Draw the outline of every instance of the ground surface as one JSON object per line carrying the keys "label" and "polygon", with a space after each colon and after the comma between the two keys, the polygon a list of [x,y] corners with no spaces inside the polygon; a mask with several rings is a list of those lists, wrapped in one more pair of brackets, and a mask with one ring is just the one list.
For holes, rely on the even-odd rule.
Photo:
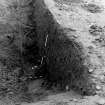
{"label": "ground surface", "polygon": [[[40,87],[40,85],[42,81],[40,80],[33,81],[29,86],[29,92],[33,94],[31,97],[32,97],[33,102],[30,103],[24,102],[20,104],[15,104],[18,105],[97,105],[97,102],[101,100],[102,101],[101,99],[105,99],[105,76],[104,78],[105,70],[105,1],[103,0],[83,0],[85,1],[79,0],[45,0],[45,3],[50,7],[48,7],[53,14],[57,21],[64,27],[70,28],[74,31],[71,31],[71,34],[79,40],[83,40],[81,42],[83,43],[88,50],[87,53],[89,53],[89,56],[93,65],[89,64],[90,68],[90,72],[92,72],[94,81],[97,83],[97,95],[93,96],[87,96],[83,97],[72,91],[72,90],[68,92],[60,92],[55,89],[55,88],[51,90],[46,90]],[[13,105],[11,101],[11,103],[9,102],[5,103],[1,101],[0,105]],[[89,4],[91,5],[86,5]],[[104,102],[102,103],[105,104]]]}

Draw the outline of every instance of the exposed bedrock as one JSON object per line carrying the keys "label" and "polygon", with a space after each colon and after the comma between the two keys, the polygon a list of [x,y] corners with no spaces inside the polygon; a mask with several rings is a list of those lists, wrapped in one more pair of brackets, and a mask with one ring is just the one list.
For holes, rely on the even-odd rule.
{"label": "exposed bedrock", "polygon": [[[69,27],[65,17],[64,15],[63,17],[61,13],[56,6],[55,10],[54,8],[54,4],[53,0],[51,0],[51,6],[48,0],[13,0],[15,1],[9,0],[10,1],[2,0],[0,2],[0,12],[1,10],[0,17],[0,62],[1,72],[7,72],[14,72],[14,76],[20,77],[20,74],[30,74],[31,71],[33,75],[32,67],[36,65],[42,61],[42,58],[44,58],[43,62],[45,62],[45,64],[41,70],[44,72],[39,71],[42,73],[42,74],[45,81],[44,85],[47,87],[54,86],[52,85],[60,86],[63,90],[67,87],[79,90],[82,94],[86,94],[90,95],[94,93],[94,89],[93,82],[90,75],[88,71],[89,71],[90,67],[89,66],[91,60],[88,56],[87,47],[85,42],[88,38],[83,36],[84,33],[77,34],[77,30],[78,26],[75,28],[76,25],[73,25],[72,20],[68,21],[70,25]],[[10,79],[12,78],[7,75],[5,77],[5,73],[4,74],[5,80],[5,82],[7,78]],[[58,19],[61,14],[61,20]],[[82,30],[83,26],[78,28]],[[60,15],[57,13],[59,11]],[[61,24],[64,22],[66,24]],[[0,73],[2,79],[2,73],[1,74]],[[83,37],[85,40],[82,40]],[[18,82],[17,79],[16,82]]]}

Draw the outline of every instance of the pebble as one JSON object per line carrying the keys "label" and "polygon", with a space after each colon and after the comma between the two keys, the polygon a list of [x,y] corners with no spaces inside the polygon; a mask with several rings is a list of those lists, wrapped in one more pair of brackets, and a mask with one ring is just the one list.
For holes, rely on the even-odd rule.
{"label": "pebble", "polygon": [[102,89],[101,88],[101,86],[97,85],[96,88],[98,90]]}
{"label": "pebble", "polygon": [[15,103],[15,105],[22,105],[19,103]]}
{"label": "pebble", "polygon": [[67,92],[69,90],[69,86],[68,85],[65,87]]}
{"label": "pebble", "polygon": [[73,97],[72,101],[77,102],[79,100],[74,98]]}
{"label": "pebble", "polygon": [[90,73],[94,71],[93,69],[89,69],[89,71]]}
{"label": "pebble", "polygon": [[97,78],[99,76],[95,75],[94,74],[94,78]]}
{"label": "pebble", "polygon": [[103,80],[105,79],[105,76],[101,76],[100,79]]}
{"label": "pebble", "polygon": [[105,99],[104,98],[100,98],[96,103],[98,104],[96,105],[104,105],[105,103]]}

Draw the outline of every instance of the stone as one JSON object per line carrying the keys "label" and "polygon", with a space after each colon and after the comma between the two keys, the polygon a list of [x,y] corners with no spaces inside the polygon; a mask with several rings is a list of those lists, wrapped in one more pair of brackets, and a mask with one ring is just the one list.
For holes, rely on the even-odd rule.
{"label": "stone", "polygon": [[94,71],[93,69],[89,69],[89,71],[90,73]]}
{"label": "stone", "polygon": [[68,85],[65,87],[66,91],[70,90],[69,89],[69,86]]}
{"label": "stone", "polygon": [[101,86],[97,85],[96,84],[96,89],[99,90],[101,90]]}
{"label": "stone", "polygon": [[105,99],[104,98],[100,98],[100,99],[96,101],[97,105],[104,105],[105,103]]}

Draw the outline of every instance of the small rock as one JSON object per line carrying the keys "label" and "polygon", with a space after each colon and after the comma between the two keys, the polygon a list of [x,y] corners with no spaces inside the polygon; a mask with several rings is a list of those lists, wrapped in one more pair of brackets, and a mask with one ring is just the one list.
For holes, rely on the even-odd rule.
{"label": "small rock", "polygon": [[15,103],[15,105],[22,105],[19,103]]}
{"label": "small rock", "polygon": [[8,92],[9,95],[13,95],[15,93],[11,92]]}
{"label": "small rock", "polygon": [[65,87],[66,91],[70,90],[69,89],[69,86],[68,85]]}
{"label": "small rock", "polygon": [[98,90],[102,89],[101,88],[101,86],[97,85],[96,88]]}
{"label": "small rock", "polygon": [[94,36],[98,36],[102,34],[103,30],[103,28],[102,27],[95,24],[96,25],[91,25],[89,30],[90,34]]}
{"label": "small rock", "polygon": [[72,101],[77,102],[79,100],[74,98],[73,97]]}
{"label": "small rock", "polygon": [[99,76],[95,75],[94,74],[94,78],[97,78]]}
{"label": "small rock", "polygon": [[38,66],[33,66],[32,69],[34,69],[38,68]]}
{"label": "small rock", "polygon": [[103,10],[103,8],[98,5],[91,3],[86,3],[83,5],[80,6],[82,7],[86,10],[92,13],[101,13]]}
{"label": "small rock", "polygon": [[105,103],[105,99],[104,98],[100,98],[96,103],[98,104],[96,105],[104,105]]}
{"label": "small rock", "polygon": [[101,76],[100,79],[103,80],[105,79],[105,76]]}
{"label": "small rock", "polygon": [[94,71],[93,69],[89,69],[89,71],[90,73]]}

